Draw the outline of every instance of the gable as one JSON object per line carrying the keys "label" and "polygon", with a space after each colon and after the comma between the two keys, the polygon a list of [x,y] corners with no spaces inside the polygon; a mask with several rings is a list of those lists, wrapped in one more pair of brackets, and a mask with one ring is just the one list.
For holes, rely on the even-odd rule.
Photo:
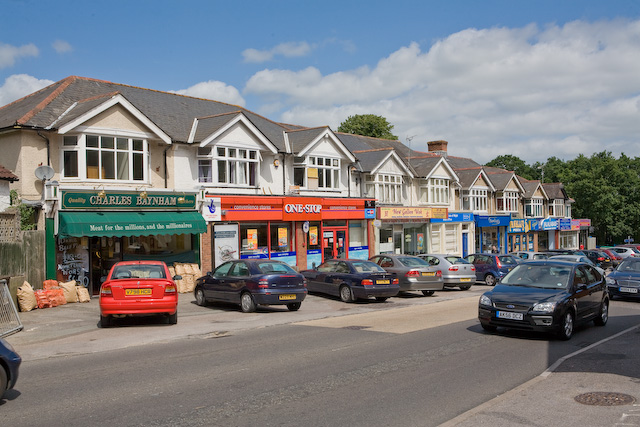
{"label": "gable", "polygon": [[268,147],[242,122],[238,121],[208,144],[222,145],[259,150],[263,150]]}
{"label": "gable", "polygon": [[434,170],[430,177],[431,178],[438,178],[453,179],[453,177],[445,165],[445,163],[440,163]]}
{"label": "gable", "polygon": [[520,189],[513,178],[511,179],[510,179],[505,189],[505,190],[510,191],[520,191]]}
{"label": "gable", "polygon": [[387,174],[402,175],[406,175],[405,169],[398,161],[395,157],[390,157],[375,171],[378,173]]}
{"label": "gable", "polygon": [[144,134],[148,137],[155,137],[154,133],[131,113],[118,104],[110,108],[91,118],[75,129],[79,131],[102,133],[110,131],[128,131],[133,133]]}
{"label": "gable", "polygon": [[480,175],[473,185],[472,187],[489,187],[488,183],[487,183],[482,175]]}
{"label": "gable", "polygon": [[545,196],[540,187],[537,187],[535,192],[533,193],[532,198],[545,198]]}
{"label": "gable", "polygon": [[327,134],[320,139],[311,147],[307,150],[305,150],[305,155],[318,156],[325,156],[335,158],[344,158],[346,157],[342,151]]}

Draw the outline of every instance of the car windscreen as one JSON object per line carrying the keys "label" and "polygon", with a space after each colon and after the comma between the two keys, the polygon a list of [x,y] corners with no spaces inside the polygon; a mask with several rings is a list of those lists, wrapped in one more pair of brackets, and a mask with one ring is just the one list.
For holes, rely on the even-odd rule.
{"label": "car windscreen", "polygon": [[267,261],[263,262],[258,262],[257,266],[260,271],[265,274],[286,274],[297,273],[291,267],[287,265],[280,262]]}
{"label": "car windscreen", "polygon": [[561,289],[567,289],[571,272],[571,267],[546,264],[533,264],[525,263],[519,265],[503,278],[500,284],[511,286],[522,286],[538,288]]}
{"label": "car windscreen", "polygon": [[505,264],[517,264],[517,260],[512,256],[498,256],[500,263]]}
{"label": "car windscreen", "polygon": [[360,273],[381,272],[385,272],[385,270],[377,264],[369,261],[357,261],[352,263],[352,265],[356,271]]}
{"label": "car windscreen", "polygon": [[616,270],[622,272],[636,273],[640,273],[640,260],[627,258],[622,261],[619,265]]}
{"label": "car windscreen", "polygon": [[470,264],[468,261],[460,257],[452,256],[448,256],[444,258],[452,264]]}
{"label": "car windscreen", "polygon": [[399,257],[398,259],[404,266],[411,267],[430,267],[430,264],[428,262],[421,258],[413,257]]}

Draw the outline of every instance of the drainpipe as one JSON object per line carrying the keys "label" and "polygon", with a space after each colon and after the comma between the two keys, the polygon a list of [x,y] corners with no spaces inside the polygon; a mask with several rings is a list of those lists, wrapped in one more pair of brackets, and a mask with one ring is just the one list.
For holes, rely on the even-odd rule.
{"label": "drainpipe", "polygon": [[164,183],[165,187],[163,188],[168,188],[168,181],[167,162],[167,152],[171,147],[171,145],[169,145],[164,149],[163,153],[164,169],[165,176],[164,174]]}
{"label": "drainpipe", "polygon": [[48,138],[39,131],[41,130],[37,130],[37,135],[44,139],[46,141],[47,153],[47,165],[50,166],[50,142]]}

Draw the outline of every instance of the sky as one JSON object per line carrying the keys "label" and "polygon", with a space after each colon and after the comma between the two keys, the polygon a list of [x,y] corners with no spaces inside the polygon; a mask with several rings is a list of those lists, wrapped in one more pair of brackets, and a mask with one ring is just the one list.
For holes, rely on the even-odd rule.
{"label": "sky", "polygon": [[399,140],[417,151],[427,151],[427,141],[447,140],[449,155],[471,158],[483,164],[501,155],[514,155],[531,164],[555,157],[565,160],[606,151],[640,158],[640,0],[454,0],[334,1],[246,0],[242,1],[196,0],[91,0],[1,0],[3,15],[0,31],[0,107],[63,78],[73,75],[220,101],[242,106],[274,121],[312,127],[327,126],[334,130],[351,115],[374,114],[387,118]]}

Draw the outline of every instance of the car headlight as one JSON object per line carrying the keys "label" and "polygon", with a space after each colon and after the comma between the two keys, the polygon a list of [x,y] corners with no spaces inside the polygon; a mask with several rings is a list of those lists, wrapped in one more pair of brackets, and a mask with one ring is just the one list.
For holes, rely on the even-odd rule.
{"label": "car headlight", "polygon": [[555,310],[556,304],[555,302],[547,302],[543,303],[538,303],[534,305],[533,310],[533,311],[549,313],[553,312]]}
{"label": "car headlight", "polygon": [[480,297],[479,304],[481,305],[488,306],[492,306],[492,302],[490,298],[491,297],[485,296],[487,295],[483,295]]}
{"label": "car headlight", "polygon": [[616,280],[612,278],[606,277],[605,280],[606,280],[606,284],[610,286],[616,286]]}

